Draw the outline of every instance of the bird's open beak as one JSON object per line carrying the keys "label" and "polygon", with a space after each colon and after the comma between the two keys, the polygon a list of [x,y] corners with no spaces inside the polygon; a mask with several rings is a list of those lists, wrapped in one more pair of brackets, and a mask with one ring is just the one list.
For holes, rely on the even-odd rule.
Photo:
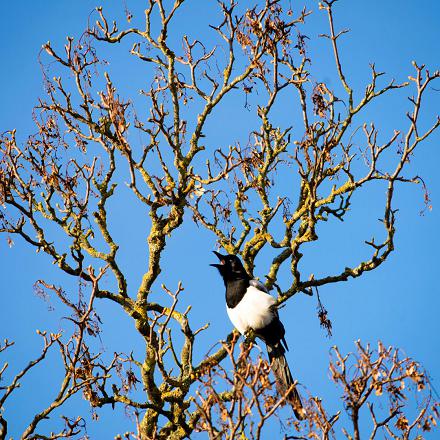
{"label": "bird's open beak", "polygon": [[223,255],[215,251],[212,252],[217,256],[217,257],[220,261],[220,264],[211,264],[209,265],[217,268],[219,268],[225,264],[225,260]]}

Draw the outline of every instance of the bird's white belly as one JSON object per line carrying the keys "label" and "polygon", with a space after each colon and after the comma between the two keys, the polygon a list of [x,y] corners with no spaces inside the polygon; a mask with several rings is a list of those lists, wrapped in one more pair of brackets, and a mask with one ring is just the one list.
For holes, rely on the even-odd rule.
{"label": "bird's white belly", "polygon": [[272,307],[275,303],[275,299],[271,295],[261,291],[251,285],[242,299],[236,307],[232,308],[227,307],[227,312],[230,319],[233,324],[238,331],[243,334],[250,329],[257,330],[268,325],[273,318],[274,314]]}

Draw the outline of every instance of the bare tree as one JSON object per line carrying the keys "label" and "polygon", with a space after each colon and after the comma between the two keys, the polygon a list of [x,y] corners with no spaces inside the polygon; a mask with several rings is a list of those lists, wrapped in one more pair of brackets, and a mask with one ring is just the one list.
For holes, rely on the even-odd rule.
{"label": "bare tree", "polygon": [[[348,415],[347,427],[342,420],[341,411],[329,416],[320,397],[309,397],[306,423],[297,422],[292,416],[284,421],[290,434],[285,434],[284,439],[327,439],[334,438],[336,432],[341,432],[347,439],[380,438],[408,439],[417,432],[429,431],[435,427],[438,419],[439,403],[434,400],[429,392],[425,395],[418,394],[429,385],[429,379],[419,364],[408,357],[402,357],[398,349],[391,347],[385,347],[379,341],[377,351],[356,341],[356,352],[342,356],[337,347],[333,347],[330,362],[331,379],[341,388],[344,409]],[[220,366],[209,370],[201,379],[202,384],[197,403],[201,415],[197,429],[207,431],[211,438],[261,438],[263,427],[270,417],[279,417],[278,411],[284,400],[273,393],[269,375],[270,365],[260,357],[254,364],[247,361],[252,345],[242,348],[238,357],[234,357],[232,350],[228,350],[234,369],[230,372]],[[220,382],[225,382],[225,389],[230,390],[218,393]],[[362,420],[364,431],[361,436],[360,427],[360,414],[363,414]],[[420,395],[420,401],[416,406],[414,394]]]}
{"label": "bare tree", "polygon": [[[256,258],[264,248],[273,259],[266,275],[266,287],[277,290],[279,306],[300,292],[311,295],[318,287],[358,277],[384,263],[394,248],[396,209],[394,198],[398,183],[424,183],[419,176],[406,176],[405,170],[417,147],[440,126],[440,118],[420,121],[423,98],[440,74],[413,63],[414,72],[407,83],[383,82],[383,73],[371,66],[371,79],[362,93],[353,91],[339,51],[339,39],[347,32],[337,30],[333,18],[335,0],[320,1],[319,7],[328,17],[327,38],[341,85],[334,89],[313,79],[303,26],[311,11],[292,12],[279,0],[256,2],[253,7],[237,2],[219,2],[219,22],[210,24],[217,39],[214,45],[183,35],[181,46],[172,45],[173,24],[185,1],[148,0],[142,27],[131,26],[133,16],[127,15],[128,25],[121,30],[117,23],[109,21],[101,7],[96,10],[96,20],[78,41],[69,37],[63,51],[56,50],[49,41],[42,47],[51,62],[44,61],[45,98],[40,100],[34,114],[37,132],[22,144],[17,141],[15,130],[4,132],[0,140],[0,217],[2,233],[19,237],[39,252],[47,254],[63,273],[81,281],[77,297],[41,279],[37,284],[42,293],[54,295],[66,306],[74,330],[60,334],[41,333],[44,343],[41,355],[23,368],[1,392],[1,408],[29,370],[43,362],[47,352],[58,346],[66,373],[54,400],[31,420],[21,438],[30,439],[73,437],[83,433],[85,418],[64,418],[65,426],[44,434],[40,422],[80,391],[95,411],[104,406],[124,407],[136,414],[136,428],[124,438],[154,439],[185,438],[197,431],[206,431],[211,438],[261,438],[266,421],[277,416],[286,399],[273,391],[269,363],[252,352],[252,342],[247,342],[237,354],[237,335],[231,334],[199,363],[193,354],[208,351],[196,338],[208,325],[197,329],[190,323],[189,312],[178,305],[183,283],[172,289],[161,282],[163,252],[177,229],[192,221],[212,232],[219,246],[232,254],[240,254],[249,273],[254,271]],[[356,355],[343,356],[336,347],[330,369],[334,381],[342,387],[344,406],[352,422],[344,431],[347,438],[360,439],[359,418],[361,408],[368,407],[371,427],[369,438],[385,435],[400,439],[434,427],[438,413],[425,372],[417,363],[380,344],[376,352],[358,342]],[[368,258],[321,278],[300,273],[304,244],[317,240],[317,225],[334,218],[342,221],[348,213],[352,194],[376,181],[385,185],[382,221],[384,233],[383,239],[366,239],[371,252]],[[146,268],[139,286],[130,285],[118,261],[118,247],[108,219],[109,205],[125,180],[135,199],[150,217]],[[206,125],[229,94],[241,94],[254,101],[260,128],[249,131],[249,144],[213,149],[204,141]],[[146,345],[143,359],[117,352],[107,363],[102,353],[93,349],[93,340],[100,331],[99,304],[107,300],[131,319]],[[98,52],[117,43],[130,45],[129,54],[150,68],[151,85],[140,93],[148,101],[149,117],[141,118],[133,98],[122,96],[112,79],[110,70]],[[376,125],[362,122],[362,111],[378,98],[399,89],[408,90],[411,107],[405,128],[397,129],[382,143]],[[331,438],[339,421],[339,413],[329,416],[319,398],[310,397],[305,422],[286,421],[286,438]],[[276,124],[276,106],[284,94],[295,93],[302,118],[301,129]],[[404,409],[415,400],[406,393],[411,382],[423,397],[413,419]],[[279,194],[279,181],[287,175],[297,179],[298,186],[290,197]],[[283,290],[276,281],[283,266],[290,268],[291,284]],[[8,423],[0,411],[1,439],[7,438]],[[332,330],[324,308],[319,309],[322,324]],[[388,404],[377,409],[374,393]],[[7,340],[1,350],[6,352],[11,343]],[[145,393],[135,392],[138,383]],[[354,161],[361,156],[364,167]],[[393,151],[393,161],[386,155]]]}

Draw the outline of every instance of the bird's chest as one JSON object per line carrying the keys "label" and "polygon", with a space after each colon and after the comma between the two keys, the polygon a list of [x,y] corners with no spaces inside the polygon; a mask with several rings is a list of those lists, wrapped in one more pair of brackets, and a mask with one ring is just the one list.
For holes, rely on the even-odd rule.
{"label": "bird's chest", "polygon": [[229,318],[237,330],[242,334],[251,329],[256,330],[263,328],[271,322],[274,315],[273,306],[275,302],[274,298],[270,295],[257,289],[256,287],[249,286],[239,302],[233,308],[228,303],[227,310]]}

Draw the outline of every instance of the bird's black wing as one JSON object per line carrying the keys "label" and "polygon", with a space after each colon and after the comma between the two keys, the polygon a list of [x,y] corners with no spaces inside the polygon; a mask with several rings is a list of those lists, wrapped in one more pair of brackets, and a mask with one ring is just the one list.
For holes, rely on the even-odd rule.
{"label": "bird's black wing", "polygon": [[[270,323],[263,328],[257,330],[256,333],[266,344],[273,345],[282,342],[282,343],[287,351],[288,347],[284,337],[285,335],[285,331],[284,326],[280,320],[277,308],[274,305],[272,309],[273,317]],[[257,289],[266,293],[269,293],[269,291],[263,283],[256,279],[253,279],[249,281],[250,286],[254,287]]]}

